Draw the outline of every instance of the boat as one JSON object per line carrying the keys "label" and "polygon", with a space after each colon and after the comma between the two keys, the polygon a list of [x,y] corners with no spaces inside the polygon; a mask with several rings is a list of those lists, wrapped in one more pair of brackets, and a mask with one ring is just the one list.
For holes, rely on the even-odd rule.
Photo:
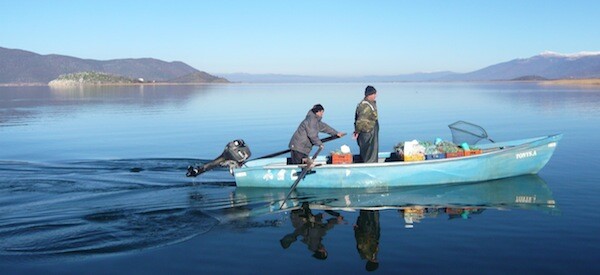
{"label": "boat", "polygon": [[[291,191],[298,186],[305,188],[362,188],[416,186],[487,181],[529,174],[537,174],[551,158],[563,134],[558,134],[501,142],[494,142],[482,127],[465,121],[459,121],[448,125],[452,133],[452,147],[460,143],[465,156],[453,157],[449,154],[424,160],[423,158],[414,158],[399,151],[391,152],[379,152],[377,163],[363,163],[357,154],[351,158],[358,160],[347,163],[332,162],[333,156],[319,156],[320,148],[304,165],[289,164],[289,158],[280,156],[290,151],[287,150],[250,160],[250,150],[243,140],[235,140],[227,144],[223,153],[216,159],[200,167],[188,167],[187,176],[196,176],[218,166],[229,166],[237,187],[287,188]],[[477,146],[477,150],[470,150],[469,144]],[[338,137],[333,136],[322,140],[324,142]],[[484,139],[488,139],[489,143],[477,144]]]}
{"label": "boat", "polygon": [[[297,185],[308,188],[359,188],[413,186],[473,182],[491,180],[538,173],[550,159],[562,134],[503,142],[498,142],[478,145],[482,153],[468,156],[417,161],[401,161],[393,157],[394,152],[379,152],[379,163],[330,164],[326,156],[318,156],[314,162],[314,167]],[[298,178],[303,168],[298,165],[289,165],[285,157],[270,158],[253,160],[244,163],[242,167],[232,169],[237,187],[290,188]]]}

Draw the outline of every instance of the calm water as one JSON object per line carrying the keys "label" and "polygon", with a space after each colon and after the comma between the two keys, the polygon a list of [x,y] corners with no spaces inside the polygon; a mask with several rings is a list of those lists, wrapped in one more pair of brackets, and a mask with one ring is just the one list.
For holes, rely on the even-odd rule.
{"label": "calm water", "polygon": [[[312,104],[321,103],[326,107],[324,121],[339,131],[352,132],[354,108],[361,98],[365,84],[314,84],[114,87],[55,90],[45,87],[0,87],[0,274],[58,273],[63,274],[203,274],[249,274],[362,273],[374,267],[378,273],[443,274],[598,274],[600,270],[600,173],[600,90],[591,88],[545,87],[532,84],[442,84],[377,84],[381,126],[380,141],[381,150],[390,150],[400,141],[416,139],[432,141],[436,138],[451,139],[447,125],[461,119],[484,126],[491,138],[499,141],[561,133],[565,134],[549,164],[537,175],[471,184],[385,190],[298,190],[282,211],[273,206],[288,190],[236,189],[227,170],[219,169],[193,179],[184,177],[186,165],[205,162],[219,155],[228,141],[243,137],[255,157],[286,149],[289,138]],[[346,143],[357,153],[356,142],[347,137],[326,144],[326,149],[333,150]],[[327,250],[326,260],[313,256],[317,250]],[[366,263],[375,256],[378,265]]]}

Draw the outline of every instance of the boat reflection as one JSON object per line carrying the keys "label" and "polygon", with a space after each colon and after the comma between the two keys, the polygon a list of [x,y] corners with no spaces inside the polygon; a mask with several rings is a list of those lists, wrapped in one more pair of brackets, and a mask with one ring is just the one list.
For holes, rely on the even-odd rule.
{"label": "boat reflection", "polygon": [[431,186],[423,187],[406,187],[359,189],[302,189],[300,184],[287,201],[284,201],[288,190],[279,188],[275,189],[263,188],[237,188],[232,195],[233,204],[237,206],[250,205],[260,206],[260,202],[268,202],[268,207],[251,209],[249,215],[257,215],[299,209],[306,203],[313,210],[355,211],[360,210],[381,210],[394,209],[400,212],[409,227],[415,222],[426,217],[436,217],[441,213],[447,214],[449,218],[468,218],[489,208],[504,209],[525,209],[542,211],[550,213],[558,211],[550,190],[544,180],[537,175],[527,175],[523,176],[475,183]]}
{"label": "boat reflection", "polygon": [[[426,218],[469,219],[489,209],[517,209],[541,211],[552,214],[558,211],[550,190],[542,178],[536,175],[523,176],[475,183],[421,187],[406,187],[363,189],[319,189],[301,188],[301,183],[296,191],[286,200],[288,189],[246,188],[237,188],[230,193],[229,208],[218,207],[211,212],[223,223],[256,225],[255,218],[270,219],[276,216],[288,218],[293,228],[278,237],[281,248],[287,249],[293,246],[306,246],[308,252],[316,259],[325,260],[329,254],[323,240],[331,230],[340,226],[351,225],[353,229],[357,252],[365,264],[365,269],[369,271],[376,270],[379,265],[378,257],[380,238],[380,216],[389,211],[397,212],[403,222],[405,228],[412,228],[420,221]],[[276,224],[272,222],[258,224],[259,225]],[[277,222],[278,228],[283,222]]]}

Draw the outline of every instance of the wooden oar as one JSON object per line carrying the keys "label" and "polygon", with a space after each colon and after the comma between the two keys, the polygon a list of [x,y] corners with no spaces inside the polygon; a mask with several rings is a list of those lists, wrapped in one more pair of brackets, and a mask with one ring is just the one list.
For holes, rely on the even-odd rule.
{"label": "wooden oar", "polygon": [[[286,150],[280,151],[256,158],[255,159],[255,160],[260,159],[269,158],[281,155],[287,153],[288,153],[292,150],[288,149]],[[340,137],[336,135],[333,135],[326,138],[321,139],[321,142],[325,143],[326,142],[340,138]]]}
{"label": "wooden oar", "polygon": [[301,173],[291,187],[290,190],[280,206],[280,210],[282,209],[287,200],[295,189],[298,184],[304,177],[314,166],[314,161],[323,148],[323,146],[320,146],[318,150],[317,150],[312,158],[313,159],[308,159],[305,168],[304,166]]}

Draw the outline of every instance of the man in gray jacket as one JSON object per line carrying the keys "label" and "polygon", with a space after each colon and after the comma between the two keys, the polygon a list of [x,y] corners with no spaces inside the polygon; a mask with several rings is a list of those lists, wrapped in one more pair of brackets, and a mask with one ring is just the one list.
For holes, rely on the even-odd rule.
{"label": "man in gray jacket", "polygon": [[318,133],[321,132],[340,137],[346,134],[345,133],[337,131],[325,123],[321,121],[323,116],[324,110],[323,106],[320,104],[316,104],[308,112],[304,120],[300,124],[290,140],[289,147],[291,151],[291,164],[301,164],[303,158],[308,158],[313,145],[319,146],[322,148],[323,144],[319,138]]}

